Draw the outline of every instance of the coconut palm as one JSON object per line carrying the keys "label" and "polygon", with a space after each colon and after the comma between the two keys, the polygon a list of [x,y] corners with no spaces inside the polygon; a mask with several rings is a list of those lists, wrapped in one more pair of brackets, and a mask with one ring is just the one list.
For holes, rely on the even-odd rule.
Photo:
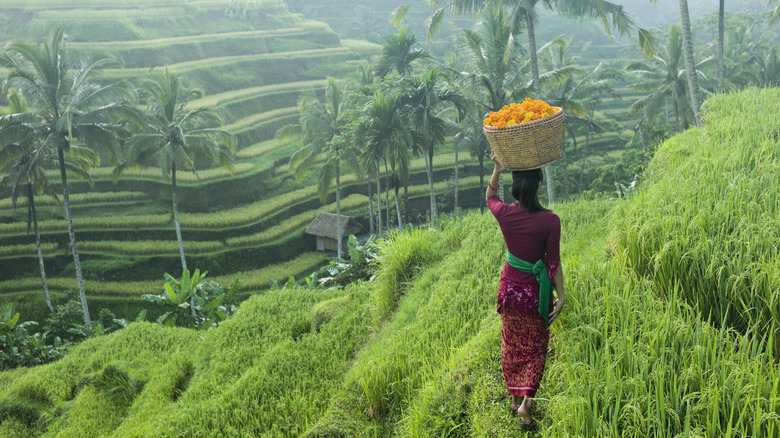
{"label": "coconut palm", "polygon": [[[600,95],[609,94],[612,90],[611,81],[600,77],[600,65],[589,73],[577,67],[578,57],[569,55],[572,44],[572,37],[559,36],[542,48],[541,65],[545,71],[556,72],[556,79],[549,82],[545,87],[545,94],[549,103],[564,110],[568,136],[572,141],[576,150],[576,137],[574,127],[579,126],[594,132],[602,132],[601,128],[588,117],[591,112],[588,108],[594,108],[599,100]],[[570,195],[568,172],[566,165],[566,147],[565,142],[562,148],[562,163],[565,197],[568,201]]]}
{"label": "coconut palm", "polygon": [[[605,24],[605,32],[610,33],[610,24],[622,35],[628,34],[634,27],[634,23],[624,10],[622,6],[605,0],[495,0],[443,0],[440,5],[449,6],[458,13],[474,12],[481,13],[497,4],[510,8],[512,26],[508,36],[508,45],[514,45],[514,35],[525,29],[528,37],[528,50],[530,57],[534,96],[538,99],[543,99],[542,81],[540,75],[538,62],[535,29],[537,21],[536,6],[541,4],[554,11],[565,18],[580,20],[598,20]],[[653,52],[655,43],[651,34],[643,29],[639,29],[640,44],[645,52],[649,54]],[[548,165],[545,169],[548,192],[548,202],[554,203],[553,177],[551,169]],[[442,14],[436,13],[430,20],[429,30],[436,30],[440,24]]]}
{"label": "coconut palm", "polygon": [[679,4],[681,17],[681,24],[686,74],[688,83],[688,89],[691,101],[691,105],[694,115],[694,122],[698,127],[702,122],[698,95],[699,91],[693,49],[693,45],[688,5],[687,0],[679,0]]}
{"label": "coconut palm", "polygon": [[[484,160],[489,157],[491,148],[483,131],[484,119],[483,114],[472,101],[467,106],[464,116],[460,122],[453,127],[455,131],[454,139],[456,151],[460,145],[473,156],[477,158],[479,163],[479,169],[480,187],[484,187]],[[480,207],[482,212],[484,209],[484,203],[481,203]],[[457,208],[457,198],[454,206]]]}
{"label": "coconut palm", "polygon": [[361,162],[374,162],[378,170],[380,162],[384,164],[386,173],[390,172],[394,183],[396,212],[399,228],[403,226],[399,198],[399,192],[400,180],[404,180],[409,176],[410,151],[413,143],[412,132],[402,112],[403,109],[400,100],[392,96],[386,96],[382,91],[378,91],[366,106],[364,115],[361,119],[355,133],[356,143],[365,145],[361,157]]}
{"label": "coconut palm", "polygon": [[219,164],[232,172],[230,152],[235,150],[233,135],[213,126],[221,126],[221,120],[211,108],[188,108],[188,104],[191,100],[204,96],[201,91],[183,84],[179,77],[166,71],[145,80],[140,84],[140,90],[146,101],[146,113],[141,127],[142,132],[132,136],[125,145],[125,155],[122,162],[114,169],[115,180],[126,170],[155,163],[160,167],[165,178],[170,178],[173,214],[177,239],[183,271],[188,271],[178,215],[176,187],[176,173],[181,168],[192,170],[197,177],[196,165],[201,158],[213,164]]}
{"label": "coconut palm", "polygon": [[433,183],[433,159],[436,146],[444,143],[446,135],[446,116],[442,113],[451,105],[458,111],[458,116],[462,118],[465,107],[464,98],[457,92],[444,88],[439,82],[440,68],[432,67],[420,77],[410,79],[402,86],[404,95],[400,99],[406,110],[409,124],[414,131],[415,149],[424,155],[431,202],[431,222],[435,221],[437,214],[436,200]]}
{"label": "coconut palm", "polygon": [[761,84],[762,71],[767,55],[771,53],[771,44],[764,40],[763,35],[765,34],[760,28],[758,23],[743,22],[730,23],[726,36],[727,45],[725,49],[725,57],[728,62],[724,66],[724,87],[730,89],[740,89]]}
{"label": "coconut palm", "polygon": [[[297,134],[300,139],[299,149],[292,156],[289,163],[290,171],[299,181],[317,164],[322,164],[319,169],[318,190],[320,200],[324,203],[335,179],[336,213],[340,219],[340,196],[341,192],[340,177],[342,157],[355,157],[346,150],[347,146],[343,136],[346,123],[343,110],[344,94],[341,87],[334,78],[328,78],[323,101],[313,92],[305,95],[300,102],[301,116],[297,125],[290,125],[281,129],[278,134],[279,138]],[[337,219],[337,238],[338,244],[337,257],[342,259],[342,223]]]}
{"label": "coconut palm", "polygon": [[637,91],[649,93],[638,100],[629,108],[629,116],[641,111],[645,114],[644,119],[651,120],[666,107],[667,99],[672,102],[677,132],[687,129],[691,120],[695,117],[690,105],[690,100],[686,97],[688,81],[686,79],[687,74],[683,66],[683,47],[681,29],[679,24],[670,24],[668,43],[660,49],[657,55],[649,60],[630,63],[626,66],[626,70],[637,80],[631,87]]}
{"label": "coconut palm", "polygon": [[375,74],[380,78],[384,78],[393,71],[403,76],[411,74],[414,61],[431,58],[430,53],[423,49],[415,48],[416,40],[415,36],[407,33],[408,26],[399,26],[397,34],[389,36],[385,41],[382,48],[379,60],[374,69]]}
{"label": "coconut palm", "polygon": [[526,96],[531,90],[527,80],[529,76],[528,65],[523,63],[523,49],[512,42],[512,33],[508,16],[502,8],[493,8],[486,11],[478,23],[475,30],[463,29],[463,36],[465,47],[466,69],[458,72],[458,79],[472,91],[473,100],[479,103],[483,112],[496,111],[513,100]]}
{"label": "coconut palm", "polygon": [[759,61],[759,85],[765,87],[776,87],[780,86],[780,46],[774,43]]}
{"label": "coconut palm", "polygon": [[767,4],[773,6],[774,9],[772,11],[770,17],[770,22],[775,23],[780,22],[780,0],[767,0]]}
{"label": "coconut palm", "polygon": [[[509,18],[503,8],[487,8],[474,30],[464,29],[463,32],[465,65],[455,70],[456,79],[461,83],[465,93],[477,105],[476,110],[480,115],[478,119],[483,120],[489,111],[495,111],[512,102],[523,98],[531,93],[531,85],[527,79],[530,77],[529,64],[523,61],[523,49],[514,43]],[[499,196],[503,195],[503,179],[499,179]]]}
{"label": "coconut palm", "polygon": [[128,101],[135,99],[133,94],[123,81],[99,85],[91,80],[102,69],[120,65],[113,58],[97,57],[79,60],[73,59],[65,49],[65,31],[60,26],[44,37],[42,45],[37,46],[24,42],[13,42],[6,46],[0,64],[9,70],[7,86],[19,89],[31,108],[28,112],[8,115],[2,122],[3,134],[0,138],[0,144],[25,143],[39,143],[48,150],[56,151],[62,185],[65,214],[85,324],[90,329],[91,323],[84,288],[80,263],[70,209],[66,154],[73,146],[82,144],[93,150],[105,150],[111,157],[116,157],[123,127],[116,121],[135,117],[136,113]]}
{"label": "coconut palm", "polygon": [[[377,79],[371,65],[365,64],[357,67],[356,71],[347,76],[347,84],[345,94],[346,102],[344,106],[347,123],[346,131],[348,137],[352,139],[351,144],[356,144],[353,137],[357,119],[359,119],[365,104],[373,94]],[[367,193],[369,201],[368,207],[369,211],[370,233],[381,235],[381,201],[379,187],[378,172],[371,161],[360,161],[360,155],[356,154],[356,168],[367,177],[368,188]],[[372,175],[377,175],[377,199],[376,218],[374,214],[374,209],[372,191]]]}
{"label": "coconut palm", "polygon": [[[49,194],[61,206],[61,202],[46,176],[45,170],[51,168],[57,168],[56,152],[48,149],[40,142],[35,142],[33,138],[28,137],[20,143],[9,144],[0,149],[0,187],[9,186],[12,208],[16,208],[18,197],[23,191],[27,201],[28,213],[27,217],[28,231],[33,228],[45,302],[52,313],[56,313],[51,301],[48,291],[35,200],[35,195]],[[66,157],[66,166],[71,173],[86,179],[90,179],[89,170],[99,162],[98,156],[92,150],[72,145]],[[10,89],[9,94],[9,109],[12,114],[29,113],[29,107],[25,99],[14,89]],[[13,124],[0,129],[15,129]]]}
{"label": "coconut palm", "polygon": [[725,34],[724,30],[725,0],[719,0],[718,27],[718,39],[717,56],[718,60],[717,83],[717,92],[723,92],[725,84],[724,59],[724,44]]}

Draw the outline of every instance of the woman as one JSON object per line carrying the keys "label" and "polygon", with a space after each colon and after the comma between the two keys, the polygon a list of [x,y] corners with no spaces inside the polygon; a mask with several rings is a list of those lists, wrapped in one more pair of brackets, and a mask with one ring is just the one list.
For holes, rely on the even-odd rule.
{"label": "woman", "polygon": [[[494,169],[486,191],[486,203],[499,223],[508,250],[499,285],[497,310],[502,320],[502,369],[507,389],[512,396],[511,408],[519,414],[521,428],[535,428],[535,423],[531,417],[531,405],[543,373],[549,338],[548,327],[560,314],[565,298],[559,251],[560,237],[560,220],[557,215],[541,206],[538,199],[538,191],[543,178],[542,170],[513,171],[512,195],[519,202],[509,205],[503,203],[498,196],[499,177],[505,169],[494,155]],[[557,294],[558,299],[551,303],[551,279]]]}

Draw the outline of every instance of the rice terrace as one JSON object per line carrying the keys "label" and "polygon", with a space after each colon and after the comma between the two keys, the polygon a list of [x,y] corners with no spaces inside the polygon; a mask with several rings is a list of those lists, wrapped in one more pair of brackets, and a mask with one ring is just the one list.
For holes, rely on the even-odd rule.
{"label": "rice terrace", "polygon": [[[435,1],[413,0],[0,0],[0,437],[780,437],[780,80],[780,0]],[[529,97],[562,110],[563,145],[538,186],[538,201],[560,218],[560,265],[565,273],[565,305],[547,331],[549,342],[529,428],[502,371],[507,340],[496,298],[508,248],[485,197],[515,203],[515,172],[505,171],[490,185],[496,147],[487,141],[484,126]],[[524,123],[550,116],[526,112]]]}

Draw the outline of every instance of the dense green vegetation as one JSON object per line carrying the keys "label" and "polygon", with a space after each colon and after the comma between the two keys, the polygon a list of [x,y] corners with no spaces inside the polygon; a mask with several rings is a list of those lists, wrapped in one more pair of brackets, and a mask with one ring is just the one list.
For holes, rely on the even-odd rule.
{"label": "dense green vegetation", "polygon": [[[199,267],[211,270],[212,275],[232,275],[239,271],[262,272],[273,266],[287,266],[289,271],[275,270],[274,278],[281,281],[292,275],[301,276],[314,267],[311,263],[294,264],[307,249],[303,222],[297,221],[282,234],[264,233],[263,243],[237,250],[228,249],[227,240],[258,233],[301,213],[317,209],[320,204],[305,191],[309,181],[295,182],[290,176],[276,174],[292,152],[290,145],[272,140],[276,130],[297,114],[296,99],[304,91],[323,88],[326,74],[341,76],[355,67],[345,61],[361,61],[378,49],[365,46],[354,52],[340,44],[338,36],[322,23],[308,21],[288,12],[283,2],[169,2],[153,4],[141,1],[118,5],[82,1],[84,9],[61,8],[51,1],[4,5],[0,10],[4,40],[19,39],[38,40],[44,31],[67,21],[65,57],[117,56],[123,67],[108,70],[98,79],[102,84],[125,78],[137,85],[150,78],[149,70],[167,70],[186,79],[187,84],[207,91],[205,97],[190,103],[194,107],[212,108],[224,119],[224,129],[236,135],[238,153],[230,172],[201,166],[199,173],[177,172],[179,204],[182,211],[184,246]],[[173,256],[177,253],[170,210],[170,200],[163,172],[149,168],[129,169],[116,184],[113,180],[113,162],[107,154],[102,157],[103,167],[92,169],[90,186],[70,179],[76,233],[79,237],[86,285],[91,300],[113,295],[111,282],[123,281],[158,286],[165,272],[177,273]],[[30,243],[24,218],[29,204],[24,196],[13,211],[4,186],[1,218],[3,268],[0,272],[3,289],[0,305],[16,302],[24,320],[46,316],[38,310],[43,298],[29,283],[35,276],[35,246]],[[36,196],[36,207],[42,243],[42,255],[54,298],[72,288],[73,263],[65,255],[68,248],[61,208],[50,197]],[[278,206],[237,222],[222,211],[263,202]],[[44,173],[58,193],[59,172],[54,168]],[[186,219],[211,213],[222,218],[193,224]],[[244,285],[245,290],[267,287],[267,277]],[[155,291],[132,286],[134,296]]]}
{"label": "dense green vegetation", "polygon": [[[15,40],[0,51],[2,85],[0,131],[0,368],[43,365],[0,372],[0,436],[252,435],[257,436],[510,436],[516,434],[498,367],[499,321],[492,308],[502,244],[492,218],[472,211],[483,204],[483,162],[490,153],[481,131],[483,113],[527,96],[540,96],[566,110],[568,133],[562,158],[550,170],[545,200],[574,201],[552,205],[564,221],[566,279],[574,293],[562,322],[554,328],[553,348],[537,412],[544,436],[773,436],[780,433],[778,353],[778,182],[778,97],[780,44],[765,10],[746,4],[727,16],[724,68],[717,66],[717,15],[692,14],[693,26],[625,20],[620,9],[605,9],[607,29],[623,37],[612,41],[593,23],[580,24],[575,36],[558,35],[561,14],[581,19],[600,15],[574,12],[579,2],[517,3],[514,11],[461,0],[445,2],[479,14],[476,19],[435,9],[430,24],[447,17],[433,42],[425,40],[423,1],[396,10],[394,28],[386,20],[391,2],[357,6],[347,0],[289,4],[305,14],[290,13],[282,0],[79,2],[68,9],[51,0],[0,5],[0,40]],[[378,258],[368,266],[326,259],[303,232],[319,211],[346,213],[380,236]],[[635,39],[636,26],[659,25],[656,56],[644,58]],[[199,335],[147,323],[143,320],[204,329]],[[189,283],[188,263],[195,275],[208,269],[210,281]],[[241,272],[241,289],[226,286]],[[351,3],[354,15],[338,12]]]}
{"label": "dense green vegetation", "polygon": [[[248,298],[232,317],[207,333],[137,322],[118,332],[82,342],[56,363],[0,373],[0,433],[12,436],[178,436],[185,433],[203,436],[518,436],[500,372],[500,322],[493,306],[504,245],[493,217],[473,212],[459,218],[446,218],[439,227],[394,232],[381,242],[374,279],[331,290],[281,289]],[[778,122],[767,112],[747,119],[751,107],[777,108],[778,92],[752,90],[709,100],[704,110],[707,126],[675,137],[661,146],[635,196],[620,201],[582,200],[555,207],[563,226],[562,253],[569,299],[553,334],[550,357],[537,404],[542,436],[731,436],[772,437],[778,433],[780,373],[775,358],[776,320],[765,324],[759,313],[744,313],[744,326],[732,326],[729,319],[712,326],[706,297],[695,295],[702,282],[742,280],[747,272],[762,276],[761,266],[778,266],[778,253],[761,249],[777,245],[777,195],[765,188],[778,185]],[[766,228],[766,233],[742,233],[726,244],[707,247],[707,261],[763,257],[748,265],[723,263],[719,271],[701,270],[693,279],[690,266],[668,262],[696,260],[690,256],[670,257],[669,252],[696,251],[707,241],[719,241],[719,227],[708,227],[709,220]],[[721,210],[722,191],[700,189],[717,181],[733,185],[734,197]],[[667,206],[690,216],[685,221],[668,214],[654,221],[637,221]],[[665,246],[651,246],[656,233],[663,233]],[[633,235],[649,243],[633,252]],[[671,173],[700,190],[669,181]],[[653,260],[657,271],[645,272],[643,259]],[[770,305],[777,302],[777,288],[768,290]],[[737,241],[746,255],[734,255]]]}

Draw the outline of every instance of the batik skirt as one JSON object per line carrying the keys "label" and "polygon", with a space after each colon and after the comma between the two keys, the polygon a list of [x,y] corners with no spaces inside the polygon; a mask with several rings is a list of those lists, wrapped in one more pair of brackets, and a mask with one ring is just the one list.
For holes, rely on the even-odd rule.
{"label": "batik skirt", "polygon": [[521,284],[503,278],[499,284],[498,305],[498,310],[502,320],[502,370],[508,392],[517,396],[523,396],[534,397],[539,385],[544,370],[549,340],[549,333],[546,322],[538,310],[539,300],[539,284]]}

